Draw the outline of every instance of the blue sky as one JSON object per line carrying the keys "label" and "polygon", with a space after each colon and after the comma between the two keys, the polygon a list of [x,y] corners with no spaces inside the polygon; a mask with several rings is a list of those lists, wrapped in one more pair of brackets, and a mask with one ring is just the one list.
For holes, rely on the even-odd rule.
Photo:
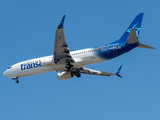
{"label": "blue sky", "polygon": [[[0,0],[0,41],[1,67],[0,72],[1,74],[0,78],[1,82],[0,87],[0,120],[36,120],[52,119],[61,120],[117,120],[159,120],[160,118],[160,83],[159,70],[160,66],[159,47],[160,42],[159,38],[160,4],[159,0],[146,1],[144,0],[133,0],[135,1],[123,0],[119,1],[115,0],[110,1],[106,0],[94,0],[90,1],[82,0],[78,1],[72,0],[63,0],[59,1],[47,0],[43,1],[27,0],[28,1],[20,0]],[[142,43],[155,47],[156,50],[141,49],[137,48],[117,58],[104,62],[86,66],[93,69],[111,72],[116,72],[120,65],[123,64],[123,67],[121,71],[122,79],[116,76],[111,77],[107,77],[84,75],[79,79],[75,77],[69,80],[59,81],[57,78],[57,73],[53,72],[20,78],[20,82],[18,85],[12,80],[3,76],[3,72],[10,66],[18,62],[25,60],[54,54],[53,53],[55,31],[63,15],[66,14],[64,29],[67,42],[71,51],[100,45],[104,45],[119,39],[124,32],[135,17],[139,12],[144,12],[144,16],[139,39]]]}

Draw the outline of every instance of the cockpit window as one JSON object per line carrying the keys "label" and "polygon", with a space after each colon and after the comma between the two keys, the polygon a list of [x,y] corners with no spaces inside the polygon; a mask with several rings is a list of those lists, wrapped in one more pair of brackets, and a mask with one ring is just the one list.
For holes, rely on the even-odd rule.
{"label": "cockpit window", "polygon": [[13,67],[11,66],[7,69],[11,69]]}

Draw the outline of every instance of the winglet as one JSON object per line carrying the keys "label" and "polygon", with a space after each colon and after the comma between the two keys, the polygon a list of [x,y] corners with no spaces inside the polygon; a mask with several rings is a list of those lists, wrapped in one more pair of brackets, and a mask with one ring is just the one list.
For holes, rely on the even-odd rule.
{"label": "winglet", "polygon": [[64,15],[58,27],[58,29],[59,29],[63,28],[64,20],[66,15]]}
{"label": "winglet", "polygon": [[116,73],[116,75],[120,77],[121,78],[122,78],[119,74],[121,70],[122,66],[123,65],[121,65]]}

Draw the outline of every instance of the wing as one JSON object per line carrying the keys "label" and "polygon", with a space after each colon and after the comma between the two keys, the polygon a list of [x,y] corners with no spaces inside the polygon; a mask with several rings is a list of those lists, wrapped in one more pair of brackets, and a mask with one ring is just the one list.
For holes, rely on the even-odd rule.
{"label": "wing", "polygon": [[80,71],[78,72],[85,74],[96,75],[103,76],[107,76],[116,75],[122,78],[119,74],[122,67],[122,65],[121,65],[117,72],[114,74],[115,73],[110,73],[101,71],[93,70],[94,69],[83,68],[79,69]]}
{"label": "wing", "polygon": [[69,50],[68,46],[66,42],[64,33],[63,28],[64,21],[65,17],[65,15],[64,15],[59,25],[56,30],[55,36],[54,49],[54,54],[53,52],[54,57],[54,61],[56,64],[59,63],[65,63],[69,61],[71,62],[75,62],[74,61],[71,56]]}

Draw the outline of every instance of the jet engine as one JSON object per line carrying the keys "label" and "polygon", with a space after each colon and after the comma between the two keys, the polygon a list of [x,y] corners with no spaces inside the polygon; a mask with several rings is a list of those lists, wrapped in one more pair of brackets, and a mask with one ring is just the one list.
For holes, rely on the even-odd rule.
{"label": "jet engine", "polygon": [[63,80],[71,78],[75,75],[74,74],[73,72],[63,71],[57,74],[57,78],[60,80]]}

